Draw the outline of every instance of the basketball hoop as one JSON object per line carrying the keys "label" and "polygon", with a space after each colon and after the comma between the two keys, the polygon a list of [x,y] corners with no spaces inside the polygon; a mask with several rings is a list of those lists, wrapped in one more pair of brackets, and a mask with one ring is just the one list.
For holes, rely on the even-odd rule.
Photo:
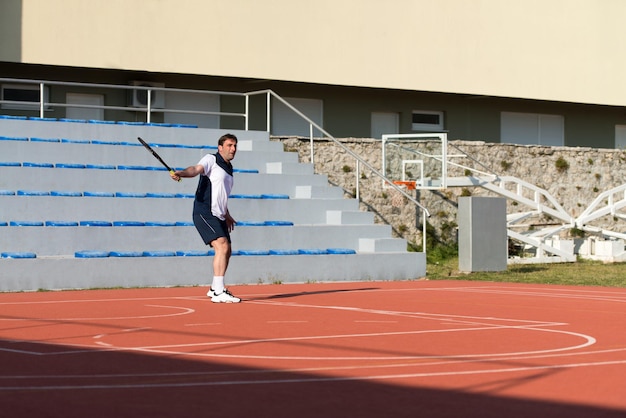
{"label": "basketball hoop", "polygon": [[416,188],[416,182],[414,181],[393,181],[394,184],[399,186],[403,186],[408,190],[415,190]]}

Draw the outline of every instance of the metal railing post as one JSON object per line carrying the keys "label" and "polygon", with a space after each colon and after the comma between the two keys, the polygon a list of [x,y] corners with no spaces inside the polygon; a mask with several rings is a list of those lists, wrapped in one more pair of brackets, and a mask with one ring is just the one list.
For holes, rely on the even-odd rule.
{"label": "metal railing post", "polygon": [[147,123],[151,123],[151,96],[152,90],[148,89],[147,92],[147,112],[146,121]]}
{"label": "metal railing post", "polygon": [[359,200],[360,200],[360,162],[357,158],[356,163],[356,177],[355,181],[356,187],[356,199]]}
{"label": "metal railing post", "polygon": [[45,105],[45,93],[44,95],[45,90],[45,86],[43,82],[41,82],[40,85],[40,118],[44,118],[45,114],[44,115]]}
{"label": "metal railing post", "polygon": [[249,95],[246,95],[245,98],[245,130],[248,131],[249,129]]}
{"label": "metal railing post", "polygon": [[266,94],[266,125],[268,134],[272,133],[271,132],[271,93],[269,90]]}
{"label": "metal railing post", "polygon": [[314,164],[314,150],[313,131],[313,125],[311,124],[309,124],[310,142],[310,158],[311,164],[315,165]]}

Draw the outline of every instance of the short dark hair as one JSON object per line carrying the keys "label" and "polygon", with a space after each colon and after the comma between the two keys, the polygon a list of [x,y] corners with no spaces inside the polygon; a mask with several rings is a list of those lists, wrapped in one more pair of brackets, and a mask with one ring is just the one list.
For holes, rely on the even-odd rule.
{"label": "short dark hair", "polygon": [[238,141],[237,137],[235,135],[228,133],[220,137],[218,141],[218,145],[223,145],[226,140],[230,139],[235,141],[236,144]]}

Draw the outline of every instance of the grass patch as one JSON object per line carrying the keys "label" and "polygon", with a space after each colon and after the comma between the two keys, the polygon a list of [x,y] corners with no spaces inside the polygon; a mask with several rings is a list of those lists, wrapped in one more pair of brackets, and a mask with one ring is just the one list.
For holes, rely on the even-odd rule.
{"label": "grass patch", "polygon": [[458,257],[439,258],[431,261],[427,264],[427,279],[432,280],[456,279],[461,280],[499,282],[570,285],[589,286],[626,287],[626,263],[614,263],[606,264],[599,261],[581,260],[575,263],[533,264],[517,264],[509,265],[505,271],[499,272],[483,272],[463,273],[458,270]]}

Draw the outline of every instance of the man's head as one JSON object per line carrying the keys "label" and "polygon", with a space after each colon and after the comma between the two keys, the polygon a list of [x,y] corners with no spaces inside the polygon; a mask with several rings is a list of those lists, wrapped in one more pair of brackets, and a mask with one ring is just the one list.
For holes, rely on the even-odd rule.
{"label": "man's head", "polygon": [[237,149],[237,144],[238,140],[236,136],[232,134],[225,134],[219,138],[218,143],[218,151],[219,153],[225,161],[230,162],[235,156]]}

